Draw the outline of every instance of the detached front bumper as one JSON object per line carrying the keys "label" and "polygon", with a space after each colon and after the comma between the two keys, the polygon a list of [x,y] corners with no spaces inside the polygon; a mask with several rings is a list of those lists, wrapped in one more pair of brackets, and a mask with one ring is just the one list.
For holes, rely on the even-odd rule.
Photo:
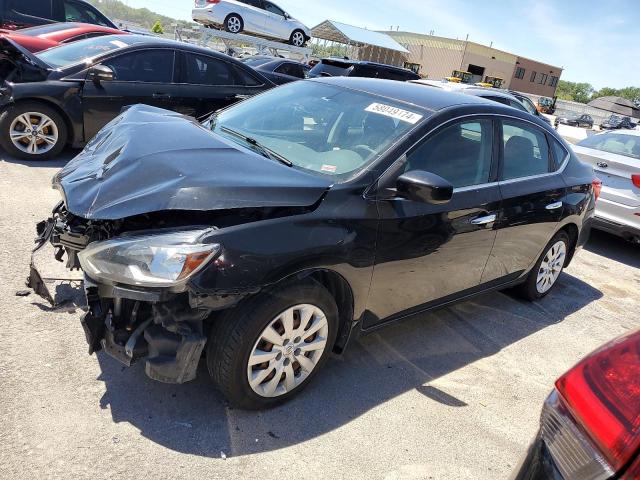
{"label": "detached front bumper", "polygon": [[99,284],[85,276],[84,287],[89,310],[81,319],[90,354],[101,349],[125,365],[129,366],[138,361],[145,361],[145,373],[151,378],[166,383],[183,383],[195,379],[197,366],[206,342],[204,331],[204,321],[210,311],[190,308],[186,294],[170,294],[160,291],[150,291]]}
{"label": "detached front bumper", "polygon": [[[195,379],[197,366],[206,342],[204,321],[215,308],[202,305],[202,298],[187,291],[178,293],[165,289],[140,288],[123,285],[110,285],[90,278],[77,272],[74,278],[64,279],[42,275],[36,261],[38,253],[48,253],[41,250],[49,244],[53,246],[55,259],[61,263],[66,255],[66,268],[72,270],[80,270],[77,253],[86,247],[91,239],[70,230],[63,214],[64,207],[61,202],[53,211],[51,219],[38,223],[36,245],[32,254],[28,284],[38,294],[55,306],[59,303],[56,290],[51,289],[52,280],[72,280],[83,284],[88,309],[81,319],[90,354],[102,350],[128,367],[137,361],[144,361],[146,374],[151,378],[166,383],[182,383]],[[224,302],[220,302],[221,309],[228,305]]]}

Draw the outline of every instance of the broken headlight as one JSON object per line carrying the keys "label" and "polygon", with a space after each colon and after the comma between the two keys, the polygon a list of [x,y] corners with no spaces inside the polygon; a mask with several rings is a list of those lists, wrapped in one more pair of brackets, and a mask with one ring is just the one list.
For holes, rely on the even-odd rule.
{"label": "broken headlight", "polygon": [[192,231],[181,231],[157,235],[125,236],[105,241],[91,243],[78,255],[83,269],[90,277],[115,283],[153,287],[173,286],[183,283],[220,251],[220,244],[201,242],[211,231],[211,229]]}

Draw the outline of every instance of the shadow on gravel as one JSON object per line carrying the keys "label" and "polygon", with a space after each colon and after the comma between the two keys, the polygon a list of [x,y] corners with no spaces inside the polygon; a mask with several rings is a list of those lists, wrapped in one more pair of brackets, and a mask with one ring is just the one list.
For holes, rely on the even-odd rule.
{"label": "shadow on gravel", "polygon": [[590,238],[585,247],[588,251],[632,267],[640,268],[640,245],[635,245],[621,238],[611,234],[597,230],[592,230]]}
{"label": "shadow on gravel", "polygon": [[340,427],[370,410],[407,391],[415,389],[423,395],[424,404],[415,406],[427,412],[431,403],[436,402],[455,408],[466,408],[466,401],[428,384],[433,380],[492,354],[563,319],[603,296],[601,291],[564,272],[554,292],[538,303],[527,303],[505,293],[493,293],[456,305],[416,316],[402,323],[393,325],[356,341],[343,357],[330,359],[323,371],[301,395],[280,407],[260,412],[234,410],[228,407],[220,394],[213,389],[202,361],[196,381],[182,385],[164,385],[146,378],[142,364],[126,369],[102,352],[97,356],[103,373],[98,378],[106,384],[106,391],[100,402],[101,408],[109,408],[115,422],[127,422],[138,428],[143,436],[174,451],[207,457],[240,456],[279,449],[309,440]]}

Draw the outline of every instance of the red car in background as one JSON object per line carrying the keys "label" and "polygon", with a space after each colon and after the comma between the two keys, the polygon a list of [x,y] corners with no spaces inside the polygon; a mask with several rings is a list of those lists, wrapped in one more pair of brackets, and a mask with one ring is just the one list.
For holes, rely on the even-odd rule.
{"label": "red car in background", "polygon": [[98,36],[127,33],[116,29],[97,25],[81,23],[53,23],[17,30],[8,30],[0,29],[0,37],[6,37],[30,51],[35,53],[61,44]]}
{"label": "red car in background", "polygon": [[555,388],[545,403],[542,412],[540,430],[526,457],[513,476],[511,480],[604,480],[608,479],[631,480],[640,479],[640,330],[610,342],[586,357],[556,381]]}

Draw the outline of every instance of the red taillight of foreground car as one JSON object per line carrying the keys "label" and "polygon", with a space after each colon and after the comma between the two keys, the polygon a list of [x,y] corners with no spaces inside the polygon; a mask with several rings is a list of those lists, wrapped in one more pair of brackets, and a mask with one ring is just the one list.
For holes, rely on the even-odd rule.
{"label": "red taillight of foreground car", "polygon": [[593,188],[594,192],[595,200],[599,200],[598,199],[601,193],[602,186],[602,182],[599,178],[595,177],[592,181]]}
{"label": "red taillight of foreground car", "polygon": [[556,388],[575,419],[584,429],[614,470],[619,471],[632,457],[640,446],[640,331],[621,338],[596,351],[579,363],[556,382]]}
{"label": "red taillight of foreground car", "polygon": [[636,187],[640,188],[640,174],[633,174],[631,177],[632,182]]}

